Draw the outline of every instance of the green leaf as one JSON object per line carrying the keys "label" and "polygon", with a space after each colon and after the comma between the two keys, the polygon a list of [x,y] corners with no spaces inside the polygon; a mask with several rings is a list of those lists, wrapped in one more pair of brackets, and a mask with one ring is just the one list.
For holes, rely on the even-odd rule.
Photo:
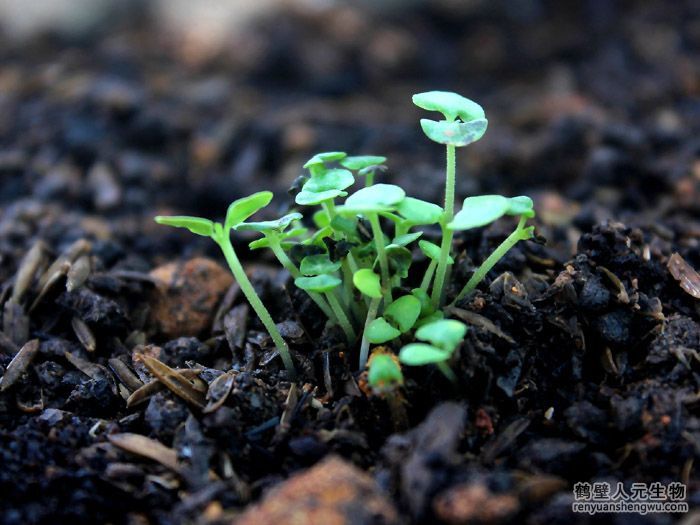
{"label": "green leaf", "polygon": [[392,302],[384,311],[384,317],[400,330],[401,333],[405,333],[413,327],[421,312],[421,303],[417,298],[412,295],[405,295]]}
{"label": "green leaf", "polygon": [[400,350],[399,359],[401,363],[411,366],[419,366],[438,363],[446,361],[450,357],[450,353],[430,345],[421,343],[412,343],[405,346]]}
{"label": "green leaf", "polygon": [[332,262],[328,254],[319,254],[317,255],[310,255],[303,258],[300,265],[300,270],[303,275],[311,276],[325,274],[330,274],[338,270],[342,266],[340,261]]}
{"label": "green leaf", "polygon": [[392,211],[399,202],[405,198],[405,193],[403,189],[396,185],[384,184],[377,184],[359,190],[346,199],[344,206],[338,208],[338,212],[345,214],[372,213],[373,212]]}
{"label": "green leaf", "polygon": [[409,233],[395,237],[392,241],[391,246],[406,246],[419,238],[424,234],[422,231]]}
{"label": "green leaf", "polygon": [[484,119],[473,120],[465,123],[461,122],[435,121],[427,119],[421,119],[420,124],[426,136],[437,143],[459,147],[466,146],[480,139],[485,133],[488,125],[488,121]]}
{"label": "green leaf", "polygon": [[356,171],[380,165],[386,162],[386,157],[380,156],[366,155],[364,156],[350,156],[345,158],[340,161],[340,165],[351,170]]}
{"label": "green leaf", "polygon": [[508,215],[523,216],[530,218],[534,217],[535,213],[533,208],[534,204],[531,198],[526,196],[517,196],[509,199],[509,208],[507,212]]}
{"label": "green leaf", "polygon": [[424,317],[430,314],[435,311],[435,309],[430,298],[429,294],[424,290],[420,288],[415,288],[411,290],[411,294],[420,302],[421,308],[420,317]]}
{"label": "green leaf", "polygon": [[339,197],[347,196],[347,192],[339,190],[329,190],[317,193],[303,190],[297,194],[295,198],[295,202],[300,205],[318,205],[325,201]]}
{"label": "green leaf", "polygon": [[392,340],[401,335],[401,332],[389,324],[382,316],[372,321],[367,328],[365,332],[365,335],[370,342],[374,344],[380,344]]}
{"label": "green leaf", "polygon": [[408,275],[408,271],[412,261],[412,257],[411,253],[407,248],[400,246],[395,246],[387,246],[385,251],[389,262],[390,272],[393,275],[397,275],[402,278],[406,278]]}
{"label": "green leaf", "polygon": [[345,169],[329,169],[320,174],[312,176],[302,187],[302,191],[319,193],[330,190],[343,190],[354,184],[355,180],[351,172]]}
{"label": "green leaf", "polygon": [[400,366],[396,361],[394,356],[382,353],[376,353],[372,355],[369,363],[368,382],[371,387],[376,390],[389,389],[393,389],[402,384],[403,384],[403,376]]}
{"label": "green leaf", "polygon": [[380,276],[375,273],[370,269],[361,269],[353,274],[353,284],[360,292],[369,297],[378,299],[382,297],[381,283]]}
{"label": "green leaf", "polygon": [[329,275],[318,275],[311,277],[300,277],[295,280],[295,285],[300,288],[306,291],[321,293],[324,293],[332,290],[341,284],[341,280],[335,276]]}
{"label": "green leaf", "polygon": [[156,216],[154,219],[156,223],[169,226],[188,229],[191,232],[203,236],[212,236],[214,229],[214,223],[210,220],[198,217],[182,216]]}
{"label": "green leaf", "polygon": [[416,332],[415,337],[423,341],[427,341],[447,352],[451,353],[465,336],[468,327],[463,323],[459,321],[450,319],[445,320],[443,319],[421,326]]}
{"label": "green leaf", "polygon": [[261,209],[265,207],[271,202],[273,195],[271,191],[262,191],[240,199],[236,200],[230,204],[227,211],[225,223],[225,229],[228,230],[236,226]]}
{"label": "green leaf", "polygon": [[467,98],[452,92],[438,91],[431,91],[414,95],[412,99],[414,104],[419,107],[431,111],[441,112],[448,121],[452,121],[459,117],[463,122],[467,122],[478,119],[485,119],[485,113],[482,107],[475,102]]}
{"label": "green leaf", "polygon": [[287,214],[275,220],[255,222],[246,222],[238,224],[234,229],[238,231],[276,232],[281,233],[293,222],[302,218],[302,214],[294,211],[293,213]]}
{"label": "green leaf", "polygon": [[484,196],[469,197],[464,200],[462,209],[447,226],[449,230],[465,230],[486,225],[496,220],[504,215],[508,212],[510,205],[509,199],[499,195],[482,195]]}
{"label": "green leaf", "polygon": [[316,154],[303,165],[304,168],[308,168],[312,166],[318,165],[322,165],[326,163],[335,161],[343,159],[348,155],[343,152],[324,152]]}
{"label": "green leaf", "polygon": [[[440,247],[429,241],[422,240],[418,243],[420,249],[424,255],[428,258],[432,260],[439,260],[441,251]],[[454,264],[454,259],[450,256],[448,256],[448,264]]]}
{"label": "green leaf", "polygon": [[318,209],[313,215],[312,219],[316,227],[320,229],[326,227],[330,226],[330,221],[327,213],[325,209]]}
{"label": "green leaf", "polygon": [[428,225],[438,223],[444,214],[444,210],[439,205],[411,197],[407,197],[396,206],[397,212],[409,222],[413,225]]}

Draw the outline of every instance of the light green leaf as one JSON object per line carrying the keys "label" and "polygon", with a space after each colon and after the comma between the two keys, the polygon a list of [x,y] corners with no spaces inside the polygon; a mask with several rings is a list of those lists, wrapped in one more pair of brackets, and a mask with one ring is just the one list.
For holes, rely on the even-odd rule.
{"label": "light green leaf", "polygon": [[482,195],[484,196],[469,197],[464,200],[462,209],[447,226],[449,230],[465,230],[486,225],[496,220],[504,215],[508,212],[510,205],[510,201],[505,197],[498,195]]}
{"label": "light green leaf", "polygon": [[488,125],[488,121],[484,119],[473,120],[465,123],[461,122],[435,121],[427,119],[421,119],[420,124],[426,136],[437,143],[459,147],[466,146],[480,139],[486,131]]}
{"label": "light green leaf", "polygon": [[447,120],[450,121],[460,118],[463,122],[467,122],[485,118],[485,113],[482,107],[474,101],[453,92],[437,91],[431,91],[414,95],[412,99],[415,105],[429,111],[436,111],[442,113]]}
{"label": "light green leaf", "polygon": [[423,341],[427,341],[447,352],[451,353],[465,336],[468,327],[463,323],[459,321],[450,319],[445,320],[443,319],[421,326],[416,332],[415,337]]}
{"label": "light green leaf", "polygon": [[342,266],[340,261],[332,262],[328,254],[319,254],[317,255],[310,255],[303,258],[300,265],[300,270],[303,275],[311,276],[325,274],[330,274],[338,270]]}
{"label": "light green leaf", "polygon": [[372,212],[392,211],[399,202],[404,199],[405,193],[403,189],[396,185],[384,184],[377,184],[359,190],[347,198],[343,207],[343,214],[373,213]]}
{"label": "light green leaf", "polygon": [[355,171],[362,170],[371,167],[380,165],[386,162],[386,157],[380,156],[366,155],[364,156],[350,156],[345,158],[340,161],[340,165],[348,169]]}
{"label": "light green leaf", "polygon": [[275,220],[255,222],[246,222],[238,224],[234,229],[237,231],[278,232],[276,233],[281,233],[293,222],[302,218],[302,213],[294,212]]}
{"label": "light green leaf", "polygon": [[381,298],[382,294],[380,277],[370,269],[361,269],[353,274],[353,283],[358,290],[365,295],[372,298]]}
{"label": "light green leaf", "polygon": [[412,343],[403,347],[399,353],[399,359],[401,363],[411,366],[419,366],[443,362],[450,358],[451,354],[441,349],[427,344],[419,343]]}
{"label": "light green leaf", "polygon": [[203,236],[212,236],[214,229],[214,223],[208,219],[186,216],[157,216],[153,219],[158,224],[187,229],[191,232]]}
{"label": "light green leaf", "polygon": [[391,246],[406,246],[419,238],[424,234],[422,231],[409,233],[395,237],[392,241]]}
{"label": "light green leaf", "polygon": [[383,317],[379,317],[370,323],[366,330],[365,335],[370,342],[374,344],[380,344],[392,340],[401,335],[401,332],[389,324]]}
{"label": "light green leaf", "polygon": [[332,290],[341,284],[341,280],[335,276],[329,275],[319,275],[311,277],[300,277],[294,280],[297,287],[307,291],[322,293],[327,292]]}
{"label": "light green leaf", "polygon": [[297,194],[295,198],[295,202],[300,205],[318,205],[325,201],[339,197],[343,197],[347,195],[347,192],[339,190],[329,190],[317,193],[303,190]]}
{"label": "light green leaf", "polygon": [[244,198],[238,199],[231,203],[227,211],[225,223],[225,229],[228,230],[236,226],[261,209],[265,207],[271,202],[273,195],[271,191],[261,191]]}
{"label": "light green leaf", "polygon": [[405,333],[413,327],[421,312],[421,302],[415,297],[411,295],[407,295],[399,298],[392,302],[384,311],[384,317],[392,324],[399,329],[401,333]]}
{"label": "light green leaf", "polygon": [[354,184],[355,180],[351,172],[346,169],[329,169],[317,175],[312,176],[302,187],[302,191],[318,193],[330,190],[343,190]]}
{"label": "light green leaf", "polygon": [[407,197],[396,206],[396,211],[410,223],[413,225],[428,225],[438,223],[443,215],[444,211],[439,205],[411,197]]}
{"label": "light green leaf", "polygon": [[440,310],[438,310],[419,318],[415,325],[415,328],[419,328],[423,326],[442,319],[444,318],[444,313]]}
{"label": "light green leaf", "polygon": [[326,163],[336,161],[344,158],[348,155],[343,152],[324,152],[316,154],[303,165],[304,168],[308,168],[312,166],[318,165],[322,165]]}
{"label": "light green leaf", "polygon": [[[424,255],[428,258],[432,260],[439,260],[441,251],[440,247],[429,241],[422,240],[418,243],[420,249]],[[451,256],[448,256],[448,264],[452,264],[455,262]]]}
{"label": "light green leaf", "polygon": [[507,212],[508,215],[522,216],[526,216],[530,218],[534,217],[535,213],[533,208],[534,204],[531,198],[526,196],[517,196],[509,199],[509,208]]}

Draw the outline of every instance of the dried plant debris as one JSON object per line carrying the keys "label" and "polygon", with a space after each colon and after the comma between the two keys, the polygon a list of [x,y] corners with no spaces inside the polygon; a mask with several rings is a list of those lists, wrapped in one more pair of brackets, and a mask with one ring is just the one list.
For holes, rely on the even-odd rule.
{"label": "dried plant debris", "polygon": [[153,460],[178,474],[182,472],[182,468],[178,460],[177,452],[171,448],[166,447],[158,441],[139,434],[127,433],[113,434],[108,436],[109,442],[121,449],[136,455]]}
{"label": "dried plant debris", "polygon": [[26,371],[33,361],[37,354],[39,349],[39,340],[35,339],[26,343],[12,359],[0,381],[0,392],[4,392],[15,384]]}
{"label": "dried plant debris", "polygon": [[700,274],[691,266],[686,262],[680,254],[674,252],[669,259],[667,266],[673,278],[677,280],[684,291],[696,299],[700,299]]}

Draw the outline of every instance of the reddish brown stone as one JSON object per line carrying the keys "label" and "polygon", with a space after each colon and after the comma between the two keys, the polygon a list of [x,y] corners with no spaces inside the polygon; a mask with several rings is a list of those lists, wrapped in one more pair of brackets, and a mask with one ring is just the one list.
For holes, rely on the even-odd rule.
{"label": "reddish brown stone", "polygon": [[169,263],[153,270],[150,275],[159,283],[152,297],[151,303],[153,320],[164,335],[170,338],[198,335],[211,325],[217,304],[233,281],[231,274],[217,263],[207,258],[199,257],[183,262]]}
{"label": "reddish brown stone", "polygon": [[340,458],[330,457],[307,471],[293,476],[266,496],[261,503],[251,508],[235,521],[235,525],[279,525],[289,523],[309,525],[386,525],[399,523],[398,515],[393,505],[383,496],[370,476]]}
{"label": "reddish brown stone", "polygon": [[485,486],[481,484],[462,484],[445,491],[434,500],[434,509],[437,516],[443,521],[451,525],[483,524],[481,525],[499,523],[516,513],[519,508],[518,498],[510,494],[494,494]]}

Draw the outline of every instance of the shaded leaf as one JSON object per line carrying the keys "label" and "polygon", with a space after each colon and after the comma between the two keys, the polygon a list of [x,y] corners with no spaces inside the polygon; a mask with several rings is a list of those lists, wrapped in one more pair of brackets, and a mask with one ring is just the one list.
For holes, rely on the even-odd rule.
{"label": "shaded leaf", "polygon": [[156,223],[169,226],[188,229],[191,232],[203,236],[211,236],[213,233],[213,221],[206,219],[197,217],[183,216],[156,216],[154,219]]}

